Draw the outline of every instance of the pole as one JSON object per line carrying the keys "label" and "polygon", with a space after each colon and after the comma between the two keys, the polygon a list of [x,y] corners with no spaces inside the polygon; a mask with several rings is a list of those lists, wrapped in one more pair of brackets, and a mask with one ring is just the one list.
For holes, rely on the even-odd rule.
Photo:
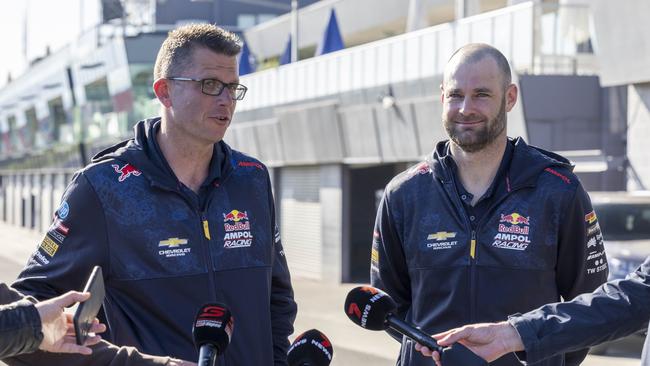
{"label": "pole", "polygon": [[298,61],[298,46],[299,42],[298,35],[298,0],[291,0],[291,63]]}

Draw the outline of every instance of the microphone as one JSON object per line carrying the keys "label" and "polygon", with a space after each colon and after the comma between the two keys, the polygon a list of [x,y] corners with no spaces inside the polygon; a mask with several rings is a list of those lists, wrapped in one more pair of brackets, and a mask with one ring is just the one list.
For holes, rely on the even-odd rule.
{"label": "microphone", "polygon": [[328,366],[332,360],[333,352],[333,348],[328,338],[322,333],[314,328],[299,335],[293,342],[288,351],[287,358],[289,366]]}
{"label": "microphone", "polygon": [[386,293],[376,288],[369,286],[360,286],[351,290],[346,297],[344,310],[349,319],[358,325],[366,329],[378,331],[390,328],[407,337],[431,349],[439,352],[441,356],[441,361],[444,366],[481,366],[489,364],[458,342],[447,348],[440,347],[434,339],[419,329],[393,315],[397,308],[395,301]]}
{"label": "microphone", "polygon": [[199,310],[194,321],[192,331],[194,342],[199,352],[198,366],[215,366],[217,356],[223,354],[231,339],[234,319],[229,310],[225,305],[218,303],[204,304]]}

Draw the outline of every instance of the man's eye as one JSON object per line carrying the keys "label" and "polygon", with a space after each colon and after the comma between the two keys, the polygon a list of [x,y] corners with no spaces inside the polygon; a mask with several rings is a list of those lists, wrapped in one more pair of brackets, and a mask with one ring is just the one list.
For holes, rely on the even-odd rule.
{"label": "man's eye", "polygon": [[215,80],[207,79],[203,81],[205,87],[210,88],[214,88],[216,84],[216,82]]}
{"label": "man's eye", "polygon": [[448,95],[448,98],[456,99],[457,98],[461,98],[463,97],[459,94],[457,93],[453,93]]}

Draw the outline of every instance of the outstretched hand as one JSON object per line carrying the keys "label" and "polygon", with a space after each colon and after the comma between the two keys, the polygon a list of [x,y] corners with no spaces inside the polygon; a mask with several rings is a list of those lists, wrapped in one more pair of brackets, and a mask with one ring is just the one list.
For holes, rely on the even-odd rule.
{"label": "outstretched hand", "polygon": [[[83,302],[90,298],[90,293],[83,293],[71,291],[63,295],[34,304],[41,318],[43,339],[39,349],[50,352],[63,353],[76,353],[88,355],[93,352],[88,346],[94,345],[100,341],[101,337],[96,335],[88,338],[84,345],[82,346],[76,344],[73,322],[73,315],[64,311],[64,308],[68,307],[77,302]],[[106,326],[95,319],[90,331],[92,333],[100,333],[106,331]]]}
{"label": "outstretched hand", "polygon": [[[519,335],[515,329],[507,322],[500,323],[487,323],[468,325],[463,327],[450,330],[431,336],[438,341],[439,345],[445,347],[457,342],[462,344],[474,353],[490,363],[504,355],[512,352],[524,350],[523,344]],[[425,356],[431,356],[438,366],[442,366],[439,353],[419,344],[414,347]]]}

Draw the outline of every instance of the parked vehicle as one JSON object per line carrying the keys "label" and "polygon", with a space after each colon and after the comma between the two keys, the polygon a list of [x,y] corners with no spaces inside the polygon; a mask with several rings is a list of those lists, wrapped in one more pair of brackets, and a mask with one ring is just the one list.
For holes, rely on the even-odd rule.
{"label": "parked vehicle", "polygon": [[[590,194],[603,237],[609,266],[609,280],[621,279],[636,269],[650,254],[650,192],[596,192]],[[605,343],[593,348],[591,352],[597,354],[609,353],[621,347],[640,355],[646,333],[643,331],[618,341]]]}

